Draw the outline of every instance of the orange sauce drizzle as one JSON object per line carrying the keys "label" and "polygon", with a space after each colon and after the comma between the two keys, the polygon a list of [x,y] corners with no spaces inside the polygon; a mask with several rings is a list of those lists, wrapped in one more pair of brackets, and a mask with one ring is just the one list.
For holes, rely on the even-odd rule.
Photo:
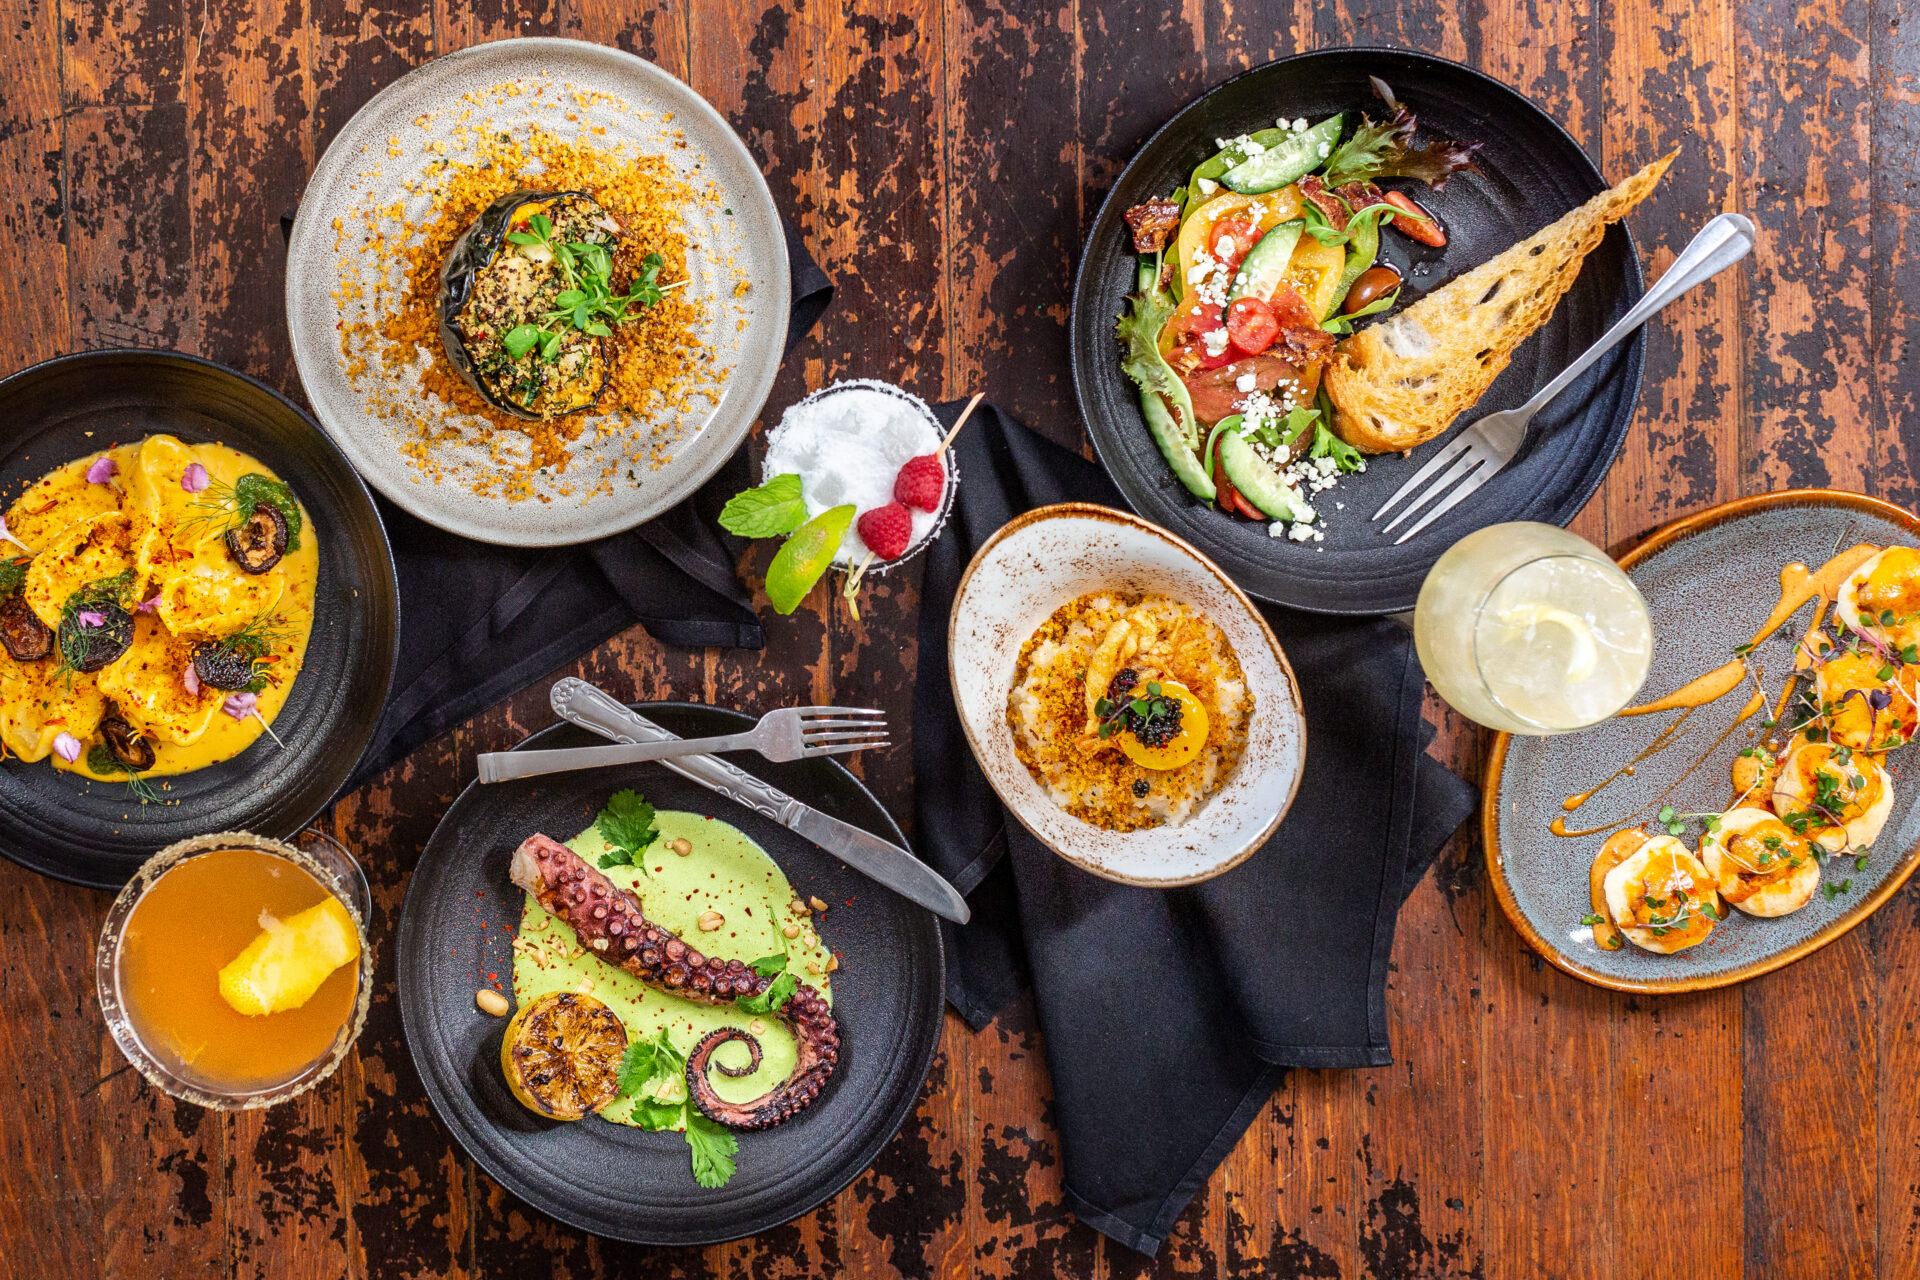
{"label": "orange sauce drizzle", "polygon": [[1617,833],[1603,844],[1590,869],[1590,899],[1592,914],[1601,918],[1592,926],[1595,944],[1606,950],[1618,950],[1625,944],[1624,936],[1613,920],[1604,887],[1605,878],[1614,868],[1638,851],[1649,840],[1645,834],[1636,829]]}
{"label": "orange sauce drizzle", "polygon": [[[1796,649],[1793,671],[1774,710],[1773,719],[1778,722],[1803,672],[1812,664],[1812,640],[1821,633],[1829,606],[1848,577],[1882,549],[1868,544],[1857,544],[1832,558],[1815,571],[1795,561],[1780,570],[1780,596],[1767,619],[1734,659],[1692,680],[1666,696],[1619,711],[1619,716],[1636,716],[1677,709],[1682,712],[1625,765],[1594,786],[1566,798],[1561,806],[1567,814],[1577,810],[1618,778],[1633,775],[1635,767],[1672,744],[1694,711],[1739,688],[1747,678],[1751,653],[1783,626],[1811,599],[1817,605]],[[1549,827],[1556,836],[1585,837],[1632,822],[1670,796],[1742,724],[1766,706],[1766,694],[1756,691],[1726,730],[1661,793],[1618,821],[1584,829],[1569,829],[1564,816],[1554,818]]]}

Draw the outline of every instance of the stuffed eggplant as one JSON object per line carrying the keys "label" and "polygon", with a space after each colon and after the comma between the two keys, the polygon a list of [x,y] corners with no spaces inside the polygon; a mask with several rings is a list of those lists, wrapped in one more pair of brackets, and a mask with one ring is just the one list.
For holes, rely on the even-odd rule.
{"label": "stuffed eggplant", "polygon": [[507,194],[488,206],[451,249],[441,275],[440,317],[443,344],[455,369],[493,406],[523,419],[550,419],[591,409],[605,389],[609,377],[606,324],[575,322],[576,311],[596,280],[605,280],[618,247],[618,225],[598,202],[584,192],[520,190]]}

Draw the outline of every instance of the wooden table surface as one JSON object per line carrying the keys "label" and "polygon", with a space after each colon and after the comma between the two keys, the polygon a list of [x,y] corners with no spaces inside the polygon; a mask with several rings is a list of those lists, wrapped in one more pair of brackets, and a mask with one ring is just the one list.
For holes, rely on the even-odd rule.
{"label": "wooden table surface", "polygon": [[[765,4],[370,0],[8,0],[0,14],[0,316],[10,337],[0,370],[97,345],[169,346],[202,353],[299,395],[283,322],[280,218],[331,136],[372,93],[435,54],[509,35],[552,33],[620,45],[686,78],[735,123],[838,288],[835,309],[785,366],[774,407],[835,376],[886,376],[934,399],[982,388],[1028,423],[1068,443],[1081,439],[1067,378],[1065,323],[1077,247],[1106,186],[1149,131],[1206,86],[1273,55],[1341,44],[1404,45],[1467,61],[1538,99],[1616,177],[1677,144],[1683,158],[1633,226],[1654,273],[1714,210],[1745,210],[1762,229],[1752,264],[1691,295],[1652,327],[1643,402],[1619,465],[1574,528],[1617,550],[1665,520],[1739,494],[1820,484],[1915,500],[1920,371],[1903,372],[1913,318],[1920,45],[1893,0],[1329,0],[1018,4],[1011,0],[765,0]],[[475,1169],[430,1112],[404,1046],[392,993],[391,932],[417,851],[483,751],[547,723],[543,683],[427,748],[336,808],[329,825],[364,860],[375,887],[380,989],[356,1058],[315,1094],[268,1113],[223,1116],[172,1102],[125,1069],[94,1008],[91,948],[109,899],[0,865],[0,1266],[6,1276],[1051,1275],[1785,1277],[1920,1273],[1920,889],[1910,886],[1868,925],[1787,970],[1731,990],[1675,999],[1628,998],[1577,983],[1523,951],[1493,903],[1471,832],[1460,835],[1401,915],[1389,1004],[1397,1065],[1372,1071],[1294,1072],[1149,1264],[1068,1216],[1034,1017],[1018,1006],[977,1036],[951,1016],[922,1106],[870,1171],[817,1213],[756,1239],[700,1251],[645,1250],[592,1240],[528,1210]],[[798,700],[876,703],[907,720],[917,597],[912,581],[886,580],[855,622],[837,600],[770,623],[764,653],[673,651],[635,629],[569,669],[626,696],[692,698],[754,710]],[[903,821],[911,815],[910,753],[865,758],[864,777]],[[1443,759],[1476,776],[1484,740],[1434,703]]]}

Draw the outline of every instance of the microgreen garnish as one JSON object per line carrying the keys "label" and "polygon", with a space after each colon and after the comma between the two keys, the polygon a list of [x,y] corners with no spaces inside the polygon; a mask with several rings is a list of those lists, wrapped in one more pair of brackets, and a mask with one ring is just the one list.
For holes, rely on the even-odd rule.
{"label": "microgreen garnish", "polygon": [[1662,807],[1656,816],[1657,823],[1671,836],[1679,837],[1685,833],[1685,821],[1697,819],[1704,820],[1705,830],[1711,833],[1718,833],[1721,829],[1721,815],[1717,813],[1684,813],[1677,811],[1671,804]]}
{"label": "microgreen garnish", "polygon": [[1605,918],[1598,914],[1594,914],[1590,913],[1582,917],[1580,923],[1587,926],[1593,926],[1605,923]]}
{"label": "microgreen garnish", "polygon": [[23,587],[27,569],[32,561],[25,558],[0,558],[0,600],[17,594]]}
{"label": "microgreen garnish", "polygon": [[564,330],[571,328],[599,338],[611,335],[611,325],[626,323],[638,317],[629,308],[656,306],[667,291],[685,286],[687,279],[663,287],[657,280],[666,262],[658,252],[647,252],[628,292],[615,294],[612,287],[612,257],[606,245],[589,241],[565,241],[554,238],[553,221],[544,214],[536,213],[505,237],[512,245],[546,248],[559,270],[565,287],[553,298],[553,307],[542,315],[538,323],[522,323],[507,331],[501,339],[509,355],[518,361],[537,349],[546,362],[557,360]]}
{"label": "microgreen garnish", "polygon": [[646,848],[659,838],[659,832],[654,823],[655,811],[653,806],[632,790],[626,789],[613,794],[596,819],[596,827],[610,849],[598,859],[602,870],[619,865],[633,865],[646,875],[642,856]]}
{"label": "microgreen garnish", "polygon": [[128,598],[134,584],[135,572],[130,568],[119,574],[92,582],[72,594],[63,605],[60,622],[56,630],[62,668],[69,671],[97,669],[94,659],[109,651],[125,649],[130,641],[132,623],[128,611]]}

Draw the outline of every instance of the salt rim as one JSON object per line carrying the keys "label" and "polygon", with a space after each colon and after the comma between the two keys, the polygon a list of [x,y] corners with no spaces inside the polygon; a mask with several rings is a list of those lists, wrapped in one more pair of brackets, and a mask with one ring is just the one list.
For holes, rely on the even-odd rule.
{"label": "salt rim", "polygon": [[[772,451],[786,425],[786,417],[796,409],[812,404],[828,396],[853,390],[873,391],[898,398],[915,408],[933,432],[936,444],[946,436],[946,430],[928,404],[918,396],[894,384],[875,379],[839,380],[811,393],[783,411],[781,422],[767,434],[768,453]],[[940,454],[946,477],[941,504],[923,531],[918,529],[907,550],[894,560],[882,561],[876,557],[866,570],[867,575],[883,574],[911,560],[941,534],[952,512],[956,489],[960,479],[953,449],[949,448]],[[868,549],[854,525],[850,526],[830,566],[849,573],[867,558]],[[761,482],[771,479],[773,475],[766,469],[763,454]],[[807,476],[801,474],[803,493]]]}

